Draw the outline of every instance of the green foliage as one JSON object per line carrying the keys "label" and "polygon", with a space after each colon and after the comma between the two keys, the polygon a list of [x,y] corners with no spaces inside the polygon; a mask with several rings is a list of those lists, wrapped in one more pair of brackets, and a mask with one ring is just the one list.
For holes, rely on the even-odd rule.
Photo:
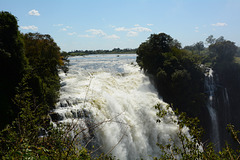
{"label": "green foliage", "polygon": [[63,64],[60,53],[60,49],[51,37],[50,35],[44,35],[37,33],[29,33],[23,35],[24,42],[25,46],[25,53],[29,61],[30,64],[38,73],[42,78],[45,74],[52,74],[57,75],[58,71],[56,66],[60,65],[64,65]]}
{"label": "green foliage", "polygon": [[234,43],[234,42],[222,40],[220,40],[215,43],[209,46],[210,53],[211,51],[216,57],[216,59],[217,63],[228,62],[233,62],[234,58],[234,56],[237,52],[237,48]]}
{"label": "green foliage", "polygon": [[61,65],[60,68],[64,71],[62,72],[67,73],[69,69],[69,61],[71,61],[67,58],[69,58],[69,54],[68,53],[63,51],[62,53],[61,51],[61,57],[64,65]]}
{"label": "green foliage", "polygon": [[214,35],[211,35],[206,38],[206,43],[208,43],[210,45],[215,43],[216,41],[216,39],[212,36]]}
{"label": "green foliage", "polygon": [[[178,139],[169,139],[169,144],[157,144],[161,151],[161,155],[159,159],[165,160],[166,159],[180,159],[184,160],[195,159],[214,159],[218,160],[225,159],[235,160],[240,158],[240,152],[239,148],[235,150],[231,148],[228,144],[218,153],[214,151],[213,144],[203,144],[201,141],[201,137],[204,133],[202,128],[199,127],[199,120],[196,118],[190,118],[184,113],[179,113],[178,110],[174,111],[169,110],[170,105],[166,107],[167,109],[163,108],[159,103],[154,107],[158,110],[157,115],[160,118],[156,121],[161,124],[161,120],[166,116],[170,116],[175,115],[179,118],[177,121],[173,119],[173,122],[178,125],[178,131],[177,135]],[[233,125],[229,124],[228,127],[229,132],[231,133],[234,140],[238,143],[240,148],[239,134],[240,132],[235,130]],[[189,135],[182,131],[184,127],[188,128]],[[156,160],[159,158],[155,157],[154,159]]]}
{"label": "green foliage", "polygon": [[137,50],[137,61],[141,68],[143,68],[145,72],[152,74],[155,78],[155,82],[160,94],[166,102],[175,104],[173,106],[178,106],[181,110],[187,112],[193,116],[197,116],[200,112],[200,108],[204,105],[204,99],[205,97],[203,93],[204,76],[202,69],[200,67],[200,59],[198,55],[195,55],[185,50],[181,49],[180,50],[181,46],[179,42],[168,35],[164,33],[151,35],[147,41],[141,44]]}
{"label": "green foliage", "polygon": [[61,55],[60,54],[60,49],[51,37],[50,35],[42,35],[38,33],[29,33],[23,35],[24,42],[24,46],[26,57],[28,58],[29,64],[31,68],[30,71],[32,75],[32,77],[29,81],[30,87],[34,89],[34,95],[38,97],[47,104],[50,109],[53,109],[57,100],[58,96],[58,91],[60,87],[58,72],[59,67],[64,65],[64,63]]}
{"label": "green foliage", "polygon": [[[33,91],[28,85],[28,78],[32,78],[28,75],[23,78],[23,79],[18,89],[18,93],[14,99],[15,104],[20,108],[19,114],[16,120],[10,125],[6,128],[0,132],[0,155],[1,159],[67,159],[93,159],[90,151],[80,145],[77,139],[71,136],[71,132],[75,130],[76,125],[71,125],[57,124],[57,127],[53,127],[50,123],[49,117],[45,115],[44,111],[45,105],[42,101],[41,103],[38,98],[33,95]],[[46,132],[41,137],[40,130],[45,130]],[[78,135],[82,132],[76,132]]]}
{"label": "green foliage", "polygon": [[[17,21],[14,16],[7,12],[0,12],[0,53],[1,67],[3,71],[0,81],[1,90],[0,91],[1,102],[0,107],[1,128],[0,135],[0,159],[86,159],[93,159],[90,151],[80,145],[80,143],[76,137],[72,137],[71,132],[75,131],[76,135],[82,133],[76,129],[76,125],[57,124],[57,128],[50,124],[49,110],[53,108],[58,97],[58,92],[60,87],[58,71],[62,66],[68,62],[67,57],[64,53],[60,56],[60,49],[54,41],[49,35],[43,35],[36,33],[20,34],[18,30]],[[104,154],[96,159],[115,159],[112,157]]]}
{"label": "green foliage", "polygon": [[[161,158],[159,159],[197,159],[202,156],[203,152],[202,153],[202,148],[201,137],[203,133],[203,129],[199,127],[199,120],[196,118],[191,118],[187,117],[185,113],[179,113],[177,109],[176,111],[169,110],[170,106],[167,106],[166,109],[164,108],[159,104],[154,107],[158,110],[157,115],[160,119],[162,119],[166,116],[170,117],[173,115],[177,115],[178,119],[179,120],[176,120],[172,119],[174,123],[178,126],[177,139],[169,139],[169,143],[167,144],[161,144],[157,143],[161,151]],[[188,132],[190,133],[188,134],[183,130],[186,130],[186,126],[187,127],[189,128]],[[158,119],[157,122],[161,124],[161,120]]]}
{"label": "green foliage", "polygon": [[189,50],[194,54],[199,54],[203,53],[201,52],[205,50],[204,44],[201,40],[200,42],[198,42],[190,46],[185,46],[184,48],[185,50]]}
{"label": "green foliage", "polygon": [[152,34],[147,41],[141,44],[137,50],[137,61],[141,68],[142,68],[147,72],[151,74],[156,74],[159,68],[164,61],[163,55],[161,54],[171,52],[173,49],[182,47],[181,46],[180,43],[176,40],[175,40],[170,36],[164,33],[159,33],[161,34]]}
{"label": "green foliage", "polygon": [[240,64],[240,57],[235,57],[234,62]]}
{"label": "green foliage", "polygon": [[206,43],[210,44],[208,45],[210,46],[203,51],[202,52],[202,63],[205,64],[210,64],[210,66],[213,66],[218,63],[223,63],[220,65],[224,65],[224,63],[232,63],[234,59],[234,56],[238,56],[240,52],[239,51],[239,47],[236,46],[234,42],[227,40],[225,40],[223,36],[221,36],[218,38],[214,38],[213,35],[211,35],[206,39]]}
{"label": "green foliage", "polygon": [[27,62],[23,49],[23,42],[19,32],[16,18],[8,12],[0,12],[0,65],[2,77],[1,75],[0,80],[0,129],[3,129],[7,123],[11,123],[11,121],[15,118],[17,110],[11,100],[14,97],[17,86],[23,76],[25,68],[26,68]]}
{"label": "green foliage", "polygon": [[[49,117],[45,115],[44,111],[45,105],[42,101],[41,103],[38,98],[33,95],[33,91],[28,85],[28,78],[32,78],[29,76],[25,76],[19,86],[18,91],[14,99],[15,104],[20,108],[20,111],[17,119],[10,125],[0,132],[0,155],[1,159],[43,159],[41,160],[49,159],[53,160],[68,159],[82,159],[86,160],[95,159],[107,159],[111,160],[116,159],[110,155],[105,155],[103,154],[98,157],[94,158],[92,154],[94,153],[86,149],[85,147],[81,146],[80,141],[78,137],[82,132],[84,130],[79,130],[75,124],[67,124],[57,123],[55,127],[50,123]],[[44,134],[40,134],[41,130],[45,131]],[[74,133],[74,136],[71,134]]]}

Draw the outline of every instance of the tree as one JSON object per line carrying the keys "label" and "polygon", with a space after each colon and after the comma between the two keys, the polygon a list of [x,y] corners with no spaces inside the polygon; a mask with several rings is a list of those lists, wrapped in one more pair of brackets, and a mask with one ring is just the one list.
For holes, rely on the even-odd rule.
{"label": "tree", "polygon": [[201,41],[198,42],[194,45],[197,51],[199,51],[199,52],[204,50],[204,43]]}
{"label": "tree", "polygon": [[223,36],[220,36],[220,37],[216,39],[216,43],[221,42],[222,42],[226,41]]}
{"label": "tree", "polygon": [[158,34],[152,34],[149,38],[149,44],[152,48],[151,49],[152,51],[161,53],[170,52],[172,47],[180,48],[181,47],[180,43],[176,40],[174,40],[171,36],[164,33],[160,33]]}
{"label": "tree", "polygon": [[206,40],[207,44],[212,45],[210,44],[214,44],[216,40],[213,36],[214,35],[211,35],[207,37]]}
{"label": "tree", "polygon": [[142,68],[147,72],[155,75],[158,69],[161,65],[163,58],[163,53],[172,52],[170,51],[174,48],[178,48],[177,49],[181,48],[181,44],[176,40],[174,40],[171,36],[164,33],[160,33],[158,34],[154,34],[150,35],[149,39],[145,42],[140,45],[136,52],[138,56],[137,57],[137,61],[141,68]]}
{"label": "tree", "polygon": [[0,128],[2,128],[8,123],[12,121],[16,115],[17,108],[13,104],[11,99],[14,97],[17,86],[23,76],[25,69],[27,65],[27,61],[23,49],[23,43],[20,34],[18,30],[17,20],[15,16],[8,12],[0,12],[0,67],[2,70],[2,75],[0,79],[0,119],[1,125],[0,123]]}
{"label": "tree", "polygon": [[196,54],[200,54],[202,50],[203,51],[205,49],[204,44],[202,41],[200,41],[190,46],[185,46],[184,49],[187,50],[191,51],[191,52]]}
{"label": "tree", "polygon": [[[145,72],[152,74],[155,80],[155,84],[160,94],[165,102],[170,103],[177,107],[183,111],[188,112],[191,116],[200,114],[199,110],[204,103],[204,94],[202,94],[203,91],[204,75],[199,66],[198,60],[197,56],[190,53],[185,50],[181,49],[180,43],[176,40],[175,40],[170,36],[164,33],[158,34],[152,34],[147,41],[141,44],[137,50],[137,61],[139,65],[143,68]],[[201,47],[202,43],[199,43]]]}
{"label": "tree", "polygon": [[[50,35],[44,35],[37,33],[29,33],[23,35],[24,43],[25,43],[24,47],[26,56],[28,58],[31,68],[30,72],[32,72],[32,76],[28,83],[30,83],[30,87],[34,89],[34,93],[33,91],[34,96],[38,97],[47,104],[50,108],[50,109],[54,108],[56,102],[58,97],[58,93],[60,86],[58,72],[58,68],[64,64],[62,58],[60,54],[60,49],[51,37]],[[47,108],[46,111],[48,110]]]}
{"label": "tree", "polygon": [[228,41],[219,41],[221,42],[216,42],[216,43],[209,46],[210,53],[211,51],[216,57],[217,62],[232,62],[234,60],[234,56],[237,52],[237,47],[234,42]]}
{"label": "tree", "polygon": [[63,51],[62,53],[61,51],[61,57],[64,64],[65,65],[61,65],[61,68],[66,75],[69,69],[69,61],[71,61],[67,58],[69,58],[69,54],[67,52]]}

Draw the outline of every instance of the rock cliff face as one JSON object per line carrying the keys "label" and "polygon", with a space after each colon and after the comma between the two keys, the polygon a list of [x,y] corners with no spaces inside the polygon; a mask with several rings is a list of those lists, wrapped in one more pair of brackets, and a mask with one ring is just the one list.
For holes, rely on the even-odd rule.
{"label": "rock cliff face", "polygon": [[216,72],[215,78],[214,80],[216,84],[215,99],[215,106],[219,119],[218,118],[219,123],[220,143],[220,147],[224,146],[225,142],[228,141],[229,143],[234,145],[234,143],[231,137],[226,128],[228,123],[229,125],[230,123],[234,125],[236,129],[240,130],[240,66],[236,64],[227,64],[229,65],[224,65],[224,67],[220,66],[216,66],[215,68]]}
{"label": "rock cliff face", "polygon": [[210,142],[214,143],[216,151],[219,151],[225,144],[227,142],[233,146],[233,148],[236,147],[236,143],[232,138],[230,133],[228,132],[227,127],[228,124],[233,124],[237,130],[240,130],[240,65],[232,63],[225,63],[227,64],[215,65],[213,69],[208,68],[205,72],[205,87],[206,101],[204,106],[202,106],[201,112],[198,117],[200,120],[201,124],[204,129],[206,134],[204,134],[203,141],[206,142]]}
{"label": "rock cliff face", "polygon": [[209,98],[208,98],[206,106],[203,109],[202,113],[199,118],[206,132],[204,139],[204,141],[210,141],[214,143],[216,150],[220,150],[220,148],[224,147],[225,143],[226,142],[230,143],[234,148],[236,145],[227,129],[226,129],[228,124],[233,124],[237,130],[240,130],[240,71],[240,65],[231,63],[226,64],[216,65],[213,70],[214,70],[213,74],[210,77],[208,72],[206,72],[205,87],[205,91]]}
{"label": "rock cliff face", "polygon": [[205,107],[206,107],[208,112],[204,112],[206,113],[202,115],[205,117],[201,117],[202,119],[206,117],[206,116],[203,115],[208,115],[210,124],[209,123],[205,123],[206,127],[207,126],[209,134],[208,134],[211,140],[215,145],[215,148],[218,152],[220,149],[220,143],[219,122],[219,117],[217,113],[216,102],[216,90],[217,86],[215,80],[214,72],[212,68],[207,68],[205,72],[205,82],[204,87],[205,85],[205,91],[208,96],[207,97],[206,103]]}

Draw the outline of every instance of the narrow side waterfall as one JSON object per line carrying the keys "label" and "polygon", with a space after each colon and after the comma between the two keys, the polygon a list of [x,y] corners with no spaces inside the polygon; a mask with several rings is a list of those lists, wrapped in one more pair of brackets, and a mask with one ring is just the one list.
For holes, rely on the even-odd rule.
{"label": "narrow side waterfall", "polygon": [[[179,127],[172,120],[177,118],[173,115],[165,118],[160,123],[156,123],[157,118],[154,106],[159,103],[165,108],[166,104],[159,98],[154,86],[150,83],[149,78],[142,73],[136,63],[136,55],[92,55],[83,57],[74,57],[70,58],[70,66],[68,75],[61,73],[62,85],[60,93],[60,101],[56,109],[52,114],[53,121],[68,123],[77,123],[79,128],[84,130],[83,143],[90,141],[96,147],[100,147],[99,151],[106,153],[111,152],[113,155],[122,160],[142,159],[152,159],[153,156],[159,156],[160,150],[155,143],[168,144],[170,138],[174,140]],[[93,124],[99,124],[98,128],[92,128]]]}
{"label": "narrow side waterfall", "polygon": [[226,109],[227,114],[226,112],[227,118],[228,123],[230,120],[229,119],[231,115],[230,112],[230,103],[228,93],[227,88],[224,88],[223,95],[224,104]]}
{"label": "narrow side waterfall", "polygon": [[205,75],[205,89],[209,96],[208,102],[207,104],[207,108],[209,112],[210,118],[211,116],[212,131],[210,135],[210,137],[212,140],[215,146],[215,148],[218,152],[220,149],[220,143],[219,128],[218,119],[216,111],[214,107],[214,94],[216,86],[215,85],[213,77],[213,71],[210,67],[209,69],[208,67],[207,72]]}

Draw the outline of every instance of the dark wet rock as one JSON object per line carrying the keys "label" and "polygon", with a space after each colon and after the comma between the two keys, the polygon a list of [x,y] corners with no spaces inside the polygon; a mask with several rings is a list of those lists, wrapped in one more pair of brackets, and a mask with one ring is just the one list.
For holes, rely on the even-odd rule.
{"label": "dark wet rock", "polygon": [[64,117],[58,113],[54,112],[49,114],[53,122],[56,122],[64,119]]}
{"label": "dark wet rock", "polygon": [[67,107],[68,105],[68,104],[64,102],[60,102],[60,107]]}
{"label": "dark wet rock", "polygon": [[44,128],[40,128],[39,131],[38,135],[39,133],[39,137],[45,137],[49,134],[48,133]]}
{"label": "dark wet rock", "polygon": [[62,82],[60,83],[61,87],[66,86],[66,82]]}
{"label": "dark wet rock", "polygon": [[73,116],[73,118],[78,118],[77,111],[75,110],[71,110],[71,112]]}

